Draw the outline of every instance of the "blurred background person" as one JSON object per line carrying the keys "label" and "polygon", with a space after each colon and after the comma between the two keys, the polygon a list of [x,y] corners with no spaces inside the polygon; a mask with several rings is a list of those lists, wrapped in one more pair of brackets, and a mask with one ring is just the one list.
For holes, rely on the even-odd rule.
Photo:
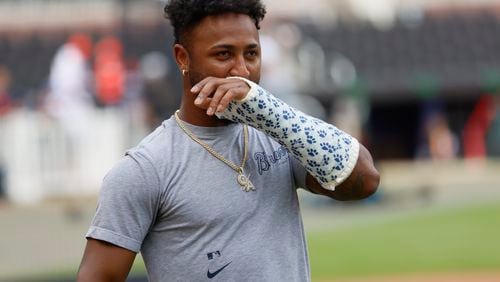
{"label": "blurred background person", "polygon": [[91,92],[91,82],[93,79],[89,66],[88,61],[92,54],[92,43],[90,37],[84,34],[73,34],[57,51],[51,65],[48,83],[48,93],[45,106],[49,114],[58,120],[64,128],[70,138],[71,142],[76,143],[89,133],[88,117],[92,115],[92,111],[94,108],[94,102]]}
{"label": "blurred background person", "polygon": [[6,175],[4,164],[4,156],[2,150],[4,147],[2,144],[2,135],[1,137],[3,117],[8,114],[11,109],[11,104],[9,90],[11,82],[11,75],[8,67],[4,65],[0,65],[0,201],[3,201],[6,195],[5,179]]}
{"label": "blurred background person", "polygon": [[493,117],[488,131],[486,139],[487,147],[487,151],[489,156],[495,158],[500,158],[500,96],[497,92],[497,95],[493,97],[492,106],[493,106],[492,113]]}
{"label": "blurred background person", "polygon": [[11,101],[10,93],[9,93],[11,82],[11,74],[7,66],[3,65],[0,65],[0,118],[5,115],[10,111],[12,106]]}
{"label": "blurred background person", "polygon": [[98,104],[104,106],[111,106],[119,104],[122,100],[125,89],[126,72],[124,64],[123,51],[123,47],[119,38],[112,36],[106,36],[97,43],[95,49],[94,71],[95,81],[95,90]]}
{"label": "blurred background person", "polygon": [[443,160],[451,160],[457,157],[459,152],[459,140],[455,134],[451,130],[447,118],[443,112],[442,105],[440,102],[427,102],[423,107],[421,126],[420,141],[419,147],[417,150],[417,158],[420,159]]}
{"label": "blurred background person", "polygon": [[93,44],[89,35],[82,33],[74,33],[67,40],[56,52],[51,65],[48,81],[48,91],[45,101],[45,108],[50,117],[54,118],[63,131],[65,138],[64,146],[59,155],[67,170],[68,177],[64,178],[65,184],[71,186],[70,190],[78,189],[80,183],[85,183],[83,172],[87,170],[84,166],[89,150],[89,139],[95,132],[91,120],[95,112],[95,103],[92,92],[93,75],[90,68],[89,61],[92,55]]}
{"label": "blurred background person", "polygon": [[[468,118],[464,128],[463,138],[464,148],[464,157],[468,159],[484,160],[489,155],[488,144],[488,135],[490,131],[493,132],[490,139],[494,138],[496,128],[491,126],[495,124],[494,123],[497,113],[497,103],[495,103],[496,98],[490,95],[483,95],[475,105],[473,110]],[[494,151],[496,146],[492,146],[492,151]]]}

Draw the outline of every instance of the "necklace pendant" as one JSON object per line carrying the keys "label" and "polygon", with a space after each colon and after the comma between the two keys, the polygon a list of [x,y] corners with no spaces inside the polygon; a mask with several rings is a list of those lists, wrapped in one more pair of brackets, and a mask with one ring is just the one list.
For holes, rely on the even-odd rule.
{"label": "necklace pendant", "polygon": [[248,192],[257,190],[255,188],[255,187],[247,177],[242,173],[240,173],[237,178],[238,183],[239,183],[242,188],[243,191]]}

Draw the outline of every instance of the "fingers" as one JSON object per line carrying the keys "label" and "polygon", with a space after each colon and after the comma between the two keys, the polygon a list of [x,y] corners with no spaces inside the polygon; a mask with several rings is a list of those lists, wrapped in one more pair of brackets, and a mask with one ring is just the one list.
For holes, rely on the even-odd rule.
{"label": "fingers", "polygon": [[196,105],[200,107],[204,104],[206,103],[206,99],[210,97],[212,93],[216,90],[217,85],[221,83],[220,79],[209,77],[207,77],[192,87],[191,92],[194,94],[198,94],[196,99],[195,100],[195,105]]}
{"label": "fingers", "polygon": [[[226,83],[228,84],[221,85],[219,86],[212,97],[212,100],[208,109],[207,114],[210,115],[214,114],[216,112],[220,112],[224,110],[226,108],[230,101],[232,101],[235,97],[237,93],[237,90],[239,85],[236,83]],[[229,100],[229,102],[224,105],[220,103],[224,98],[224,101]]]}
{"label": "fingers", "polygon": [[207,115],[211,116],[217,112],[221,112],[225,110],[231,101],[235,99],[241,100],[241,99],[245,98],[250,89],[246,83],[238,79],[231,79],[207,77],[192,87],[191,92],[198,95],[194,102],[196,106],[207,110]]}

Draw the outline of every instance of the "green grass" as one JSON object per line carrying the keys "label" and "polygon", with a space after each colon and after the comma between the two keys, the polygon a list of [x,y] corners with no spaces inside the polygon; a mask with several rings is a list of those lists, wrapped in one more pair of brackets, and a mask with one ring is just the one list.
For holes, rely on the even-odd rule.
{"label": "green grass", "polygon": [[500,270],[500,204],[427,212],[399,217],[384,222],[354,225],[342,229],[317,232],[308,232],[309,251],[313,281],[317,279],[345,277],[359,277],[403,273],[423,273],[492,270]]}
{"label": "green grass", "polygon": [[[369,277],[385,275],[411,273],[466,272],[489,270],[500,271],[500,203],[469,207],[456,208],[445,210],[433,210],[402,213],[396,217],[381,215],[379,220],[372,220],[376,215],[369,215],[370,220],[358,219],[351,224],[328,228],[320,231],[307,230],[307,236],[313,281],[334,279],[344,277]],[[67,271],[52,271],[41,277],[74,277],[75,270]],[[142,259],[138,256],[130,275],[142,275],[145,271]]]}

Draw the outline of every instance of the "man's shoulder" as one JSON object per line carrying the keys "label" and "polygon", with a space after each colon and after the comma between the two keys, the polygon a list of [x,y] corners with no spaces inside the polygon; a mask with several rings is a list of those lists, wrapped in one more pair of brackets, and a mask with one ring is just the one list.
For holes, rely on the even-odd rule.
{"label": "man's shoulder", "polygon": [[173,148],[172,143],[174,134],[168,120],[166,120],[157,128],[135,146],[127,150],[124,155],[113,167],[108,173],[106,177],[114,176],[125,179],[135,179],[139,176],[147,178],[151,176],[156,176],[167,167],[170,162],[169,156],[171,156]]}
{"label": "man's shoulder", "polygon": [[153,162],[161,155],[163,159],[167,156],[174,150],[175,134],[171,119],[167,119],[158,127],[152,132],[144,138],[134,147],[126,151],[126,155],[133,157],[140,156],[148,159]]}

